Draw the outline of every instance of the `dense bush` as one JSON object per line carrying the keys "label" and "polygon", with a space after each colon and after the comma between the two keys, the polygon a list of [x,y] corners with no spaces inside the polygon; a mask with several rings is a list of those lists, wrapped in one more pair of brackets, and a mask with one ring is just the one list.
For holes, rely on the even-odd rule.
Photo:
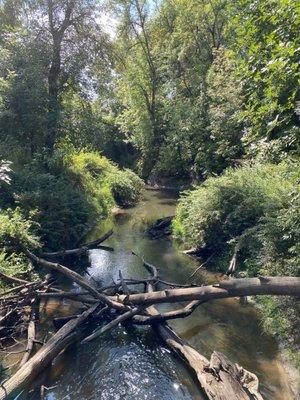
{"label": "dense bush", "polygon": [[[24,218],[18,208],[14,210],[9,209],[0,211],[0,272],[10,276],[27,277],[32,274],[27,258],[18,252],[21,244],[27,248],[36,248],[40,246],[39,238],[36,236],[35,232],[37,227],[32,221]],[[2,280],[0,282],[0,290],[6,287]]]}
{"label": "dense bush", "polygon": [[87,229],[95,215],[92,202],[86,195],[76,188],[72,182],[61,175],[58,176],[40,169],[32,168],[23,171],[17,174],[12,184],[12,188],[14,192],[15,203],[19,205],[28,217],[32,213],[32,217],[39,225],[39,232],[42,241],[45,246],[51,249],[73,246]]}
{"label": "dense bush", "polygon": [[97,200],[105,200],[101,203],[96,205],[106,213],[115,200],[118,205],[129,206],[134,205],[139,199],[143,185],[143,182],[135,173],[128,169],[120,170],[117,166],[107,159],[94,152],[82,153],[71,155],[65,162],[68,173],[72,176],[72,180],[76,182],[84,191],[89,193]]}
{"label": "dense bush", "polygon": [[18,207],[14,210],[10,209],[0,211],[0,247],[4,249],[8,247],[17,247],[21,245],[30,248],[36,248],[40,246],[39,239],[34,232],[37,228],[33,222],[29,219],[25,219]]}
{"label": "dense bush", "polygon": [[[232,255],[234,249],[238,244],[238,272],[239,276],[272,275],[285,275],[300,276],[299,262],[300,258],[300,204],[299,175],[300,171],[298,163],[287,162],[277,165],[264,164],[248,165],[235,170],[229,169],[221,176],[214,178],[210,178],[200,186],[184,194],[180,201],[173,225],[174,234],[185,242],[188,246],[206,247],[215,254],[218,260],[217,264],[224,272],[228,267],[228,262]],[[262,305],[263,322],[266,329],[273,334],[277,335],[286,348],[294,349],[299,348],[300,342],[299,334],[300,312],[299,303],[292,298],[264,296],[257,299],[258,303]],[[293,357],[299,366],[300,360],[294,352]]]}
{"label": "dense bush", "polygon": [[234,246],[237,241],[242,240],[248,230],[255,227],[260,222],[262,217],[282,208],[289,201],[289,194],[293,186],[288,164],[283,163],[279,165],[266,165],[258,164],[253,166],[247,165],[238,169],[227,169],[224,174],[218,177],[208,179],[201,185],[190,191],[186,192],[180,200],[173,226],[174,234],[179,237],[189,246],[206,247],[217,253],[226,253]]}
{"label": "dense bush", "polygon": [[144,185],[143,181],[134,173],[130,169],[121,170],[115,169],[109,173],[108,178],[109,186],[111,190],[113,196],[117,204],[124,206],[131,206],[136,204],[141,194],[141,190]]}
{"label": "dense bush", "polygon": [[11,194],[11,206],[19,205],[27,217],[31,216],[32,220],[38,223],[38,232],[44,245],[52,250],[63,247],[73,247],[83,236],[95,221],[106,217],[116,202],[122,205],[132,205],[136,203],[141,192],[142,182],[133,172],[127,170],[121,171],[110,161],[96,153],[68,153],[57,155],[45,168],[41,159],[24,168],[19,172],[15,173],[9,190]]}
{"label": "dense bush", "polygon": [[[285,275],[300,276],[300,268],[299,264],[300,256],[300,202],[299,179],[295,181],[294,189],[290,194],[289,202],[284,205],[284,207],[277,212],[263,220],[258,229],[255,238],[257,242],[256,246],[250,254],[249,258],[245,262],[249,274],[259,273],[266,275]],[[289,297],[278,297],[264,296],[257,299],[261,307],[261,311],[263,315],[263,322],[266,330],[279,337],[291,357],[300,369],[300,360],[299,351],[292,351],[299,348],[300,344],[299,326],[300,324],[300,303]]]}

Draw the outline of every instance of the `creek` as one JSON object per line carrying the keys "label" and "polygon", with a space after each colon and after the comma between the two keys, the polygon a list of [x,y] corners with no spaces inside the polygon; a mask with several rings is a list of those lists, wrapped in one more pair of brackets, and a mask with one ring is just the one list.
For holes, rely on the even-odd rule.
{"label": "creek", "polygon": [[[57,358],[52,366],[43,375],[43,384],[48,387],[44,398],[48,400],[137,400],[150,399],[171,400],[204,399],[190,373],[181,361],[162,345],[149,327],[133,327],[128,325],[118,327],[88,344],[82,345],[77,344],[73,345]],[[173,321],[169,323],[181,337],[186,340],[202,354],[209,358],[213,350],[221,351],[231,359],[259,376],[261,394],[268,400],[289,400],[293,398],[287,375],[284,370],[277,344],[274,338],[264,333],[258,311],[253,305],[242,305],[236,298],[209,302],[200,306],[190,317]],[[176,243],[167,238],[152,240],[145,234],[145,227],[147,223],[161,217],[174,215],[177,195],[171,192],[147,190],[142,201],[132,209],[124,210],[95,228],[88,238],[92,240],[113,226],[114,234],[104,244],[114,247],[114,252],[109,252],[99,249],[91,250],[86,268],[86,277],[102,285],[118,279],[120,269],[124,277],[143,277],[147,275],[139,259],[131,254],[132,250],[140,254],[149,262],[159,267],[161,278],[173,282],[183,283],[200,262],[181,253]],[[54,329],[47,325],[50,316],[72,313],[72,302],[49,300],[44,308],[44,329]],[[216,282],[221,274],[207,271],[203,267],[195,280],[198,284]],[[166,305],[159,308],[166,310],[170,307]]]}

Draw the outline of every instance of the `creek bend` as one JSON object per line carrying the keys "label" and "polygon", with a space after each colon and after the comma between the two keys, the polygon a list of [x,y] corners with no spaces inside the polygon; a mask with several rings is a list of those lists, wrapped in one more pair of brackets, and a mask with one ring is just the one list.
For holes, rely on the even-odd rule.
{"label": "creek bend", "polygon": [[[48,389],[45,394],[45,400],[117,400],[121,399],[136,400],[149,399],[174,400],[195,399],[204,400],[203,396],[183,363],[160,343],[158,339],[149,327],[120,326],[90,343],[83,345],[73,345],[57,358],[52,366],[42,375],[43,383]],[[233,361],[259,376],[261,394],[268,400],[292,400],[293,396],[290,388],[289,381],[282,364],[278,347],[274,339],[263,332],[257,310],[251,305],[242,306],[236,299],[225,299],[206,303],[202,305],[188,318],[170,321],[170,324],[181,337],[186,340],[202,354],[209,358],[213,350],[221,351]],[[181,254],[174,243],[168,239],[151,240],[144,232],[147,221],[174,214],[176,203],[176,196],[173,192],[146,190],[143,199],[138,206],[120,213],[101,224],[101,229],[95,228],[88,238],[92,240],[105,231],[113,227],[115,233],[104,243],[115,248],[114,253],[96,249],[89,252],[89,261],[86,272],[86,277],[103,285],[118,279],[120,269],[124,277],[145,277],[145,271],[139,259],[131,254],[132,250],[142,255],[148,261],[158,266],[161,278],[183,284],[197,265],[197,261]],[[48,300],[44,308],[44,330],[52,329],[47,323],[49,316],[57,313],[69,315],[73,308],[71,301]],[[215,282],[218,278],[218,274],[202,269],[195,280],[198,284]],[[160,305],[159,310],[169,311],[169,305]],[[39,399],[38,395],[29,395],[28,399]]]}

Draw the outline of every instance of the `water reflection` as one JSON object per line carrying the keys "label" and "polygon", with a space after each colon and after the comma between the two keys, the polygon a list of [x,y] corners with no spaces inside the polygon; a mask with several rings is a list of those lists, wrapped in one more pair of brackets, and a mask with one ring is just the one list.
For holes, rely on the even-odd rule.
{"label": "water reflection", "polygon": [[[131,400],[150,399],[203,399],[194,381],[181,362],[159,343],[152,331],[146,327],[121,327],[84,346],[73,346],[57,360],[45,379],[45,386],[57,385],[54,389],[47,391],[46,399],[57,400],[69,399],[76,400],[104,400],[127,399]],[[188,319],[172,321],[172,327],[195,348],[208,357],[213,350],[221,351],[231,359],[257,374],[260,380],[262,392],[266,399],[273,400],[292,399],[286,375],[283,370],[275,341],[262,331],[258,314],[252,306],[241,306],[236,299],[226,299],[204,304]],[[160,274],[162,278],[170,281],[185,282],[186,278],[197,265],[196,261],[178,252],[174,244],[169,239],[151,240],[143,233],[143,227],[148,220],[174,214],[175,196],[167,193],[147,191],[143,202],[135,208],[117,216],[114,223],[114,235],[105,243],[116,248],[113,253],[94,249],[90,253],[90,264],[87,269],[87,277],[104,284],[118,278],[120,269],[124,277],[141,277],[147,275],[138,258],[131,254],[132,249],[160,267]],[[199,284],[216,280],[218,276],[201,270],[197,279]],[[92,232],[94,237],[111,227],[112,222],[108,220],[100,230]],[[168,309],[168,305],[160,305],[161,309]]]}

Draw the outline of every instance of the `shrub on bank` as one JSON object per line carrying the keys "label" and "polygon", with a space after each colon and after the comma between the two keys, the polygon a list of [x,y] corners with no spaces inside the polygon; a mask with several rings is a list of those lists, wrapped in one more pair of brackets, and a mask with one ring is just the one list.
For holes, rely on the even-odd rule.
{"label": "shrub on bank", "polygon": [[4,210],[0,210],[0,248],[4,249],[9,248],[19,247],[21,245],[27,248],[37,248],[41,245],[38,236],[34,232],[36,228],[35,224],[29,219],[25,219],[21,212],[19,208],[13,209],[15,210],[10,209]]}
{"label": "shrub on bank", "polygon": [[[27,248],[37,248],[41,245],[39,239],[35,233],[36,227],[34,223],[30,220],[26,219],[22,216],[21,212],[18,208],[16,209],[0,210],[0,272],[10,276],[16,276],[20,278],[32,278],[32,272],[30,266],[26,257],[16,252],[21,245]],[[2,279],[0,281],[0,291],[6,287]]]}
{"label": "shrub on bank", "polygon": [[74,184],[62,174],[59,175],[48,172],[41,168],[31,166],[16,175],[12,185],[15,202],[23,211],[26,216],[32,215],[32,219],[39,225],[38,232],[44,245],[49,249],[69,248],[74,246],[86,231],[95,217],[94,207],[91,199],[82,192],[76,188]]}
{"label": "shrub on bank", "polygon": [[27,217],[31,217],[38,225],[37,231],[44,245],[49,249],[69,248],[74,247],[96,221],[106,217],[117,202],[127,205],[134,205],[138,200],[142,186],[142,181],[131,171],[121,171],[115,165],[105,158],[94,152],[86,153],[69,153],[52,158],[45,168],[43,160],[36,161],[14,174],[9,190],[11,196],[5,195],[11,198],[9,206],[14,207],[19,206]]}
{"label": "shrub on bank", "polygon": [[[299,163],[293,162],[284,162],[278,165],[263,164],[247,165],[238,169],[229,169],[221,176],[208,179],[200,186],[191,191],[185,192],[179,203],[173,225],[174,235],[179,238],[188,246],[203,247],[214,253],[216,257],[216,263],[223,272],[227,270],[229,262],[235,249],[239,248],[237,274],[241,276],[272,275],[283,275],[300,276],[299,264],[300,258],[300,185],[300,172]],[[300,321],[300,305],[295,299],[286,297],[262,296],[257,299],[258,303],[262,305],[261,310],[265,329],[278,337],[286,349],[297,349],[300,345],[299,327]],[[300,367],[300,360],[297,352],[289,351],[295,361]]]}
{"label": "shrub on bank", "polygon": [[184,193],[179,202],[173,224],[173,234],[189,246],[204,247],[219,254],[227,254],[249,229],[256,227],[263,217],[272,214],[286,205],[289,200],[289,194],[294,186],[290,175],[290,168],[288,164],[274,165],[263,165],[259,164],[254,166],[248,165],[238,169],[227,169],[223,175],[209,178],[200,186]]}
{"label": "shrub on bank", "polygon": [[118,205],[125,206],[131,206],[137,203],[140,197],[142,189],[144,185],[143,181],[132,171],[128,169],[121,170],[117,166],[107,159],[94,152],[82,153],[72,155],[65,160],[66,167],[73,180],[78,183],[81,188],[92,195],[96,199],[101,199],[105,198],[105,203],[100,205],[106,213],[110,208],[115,201]]}
{"label": "shrub on bank", "polygon": [[131,206],[137,203],[140,197],[142,189],[144,185],[143,181],[132,171],[128,169],[122,170],[115,169],[109,173],[108,178],[108,182],[113,196],[115,200],[118,204],[122,206],[127,207]]}

